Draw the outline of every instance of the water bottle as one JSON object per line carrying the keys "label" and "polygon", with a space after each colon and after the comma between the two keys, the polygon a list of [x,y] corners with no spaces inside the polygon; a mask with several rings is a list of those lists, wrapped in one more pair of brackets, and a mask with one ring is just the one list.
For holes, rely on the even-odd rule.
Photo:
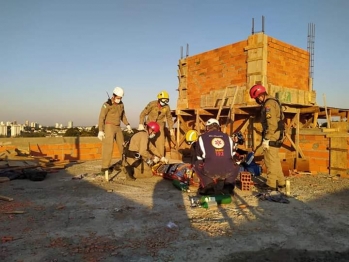
{"label": "water bottle", "polygon": [[173,181],[172,179],[172,184],[178,189],[184,192],[190,192],[190,190],[188,184],[185,183],[175,179]]}
{"label": "water bottle", "polygon": [[207,208],[210,206],[216,205],[227,204],[231,203],[232,201],[231,195],[216,195],[212,196],[202,196],[200,199],[200,200],[202,207]]}
{"label": "water bottle", "polygon": [[210,206],[217,205],[217,204],[216,200],[214,196],[202,196],[200,200],[201,206],[206,209],[210,207]]}
{"label": "water bottle", "polygon": [[290,187],[290,181],[288,178],[286,181],[286,195],[289,196],[291,195],[290,190],[291,190]]}

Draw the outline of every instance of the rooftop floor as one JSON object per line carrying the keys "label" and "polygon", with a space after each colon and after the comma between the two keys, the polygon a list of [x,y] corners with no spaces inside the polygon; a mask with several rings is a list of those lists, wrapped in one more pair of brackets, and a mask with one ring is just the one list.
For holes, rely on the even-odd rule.
{"label": "rooftop floor", "polygon": [[[290,177],[292,196],[289,204],[258,200],[256,189],[247,192],[236,189],[232,203],[218,207],[214,206],[206,209],[200,207],[190,208],[189,195],[196,195],[195,189],[190,193],[180,191],[173,186],[171,181],[158,177],[126,182],[124,174],[113,174],[113,180],[109,182],[95,175],[100,169],[100,161],[74,162],[67,167],[55,173],[49,173],[45,181],[35,182],[24,179],[18,179],[0,184],[1,195],[13,198],[13,201],[0,201],[0,235],[2,239],[0,260],[6,261],[201,261],[269,261],[302,261],[306,258],[311,258],[315,261],[347,261],[349,226],[348,218],[349,208],[349,180],[338,177],[322,176],[315,177],[307,175]],[[13,215],[13,211],[25,212]]]}

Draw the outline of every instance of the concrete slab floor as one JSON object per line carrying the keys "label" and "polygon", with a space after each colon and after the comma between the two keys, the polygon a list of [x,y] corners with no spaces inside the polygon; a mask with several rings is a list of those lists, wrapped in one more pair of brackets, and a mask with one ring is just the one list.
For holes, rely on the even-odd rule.
{"label": "concrete slab floor", "polygon": [[[50,173],[44,181],[14,180],[0,184],[0,194],[15,199],[10,202],[0,200],[0,234],[1,240],[0,261],[201,261],[348,261],[349,211],[349,179],[336,178],[325,175],[316,177],[307,175],[299,177],[291,177],[291,195],[289,204],[260,200],[256,197],[257,191],[245,192],[236,188],[232,203],[218,207],[212,206],[206,209],[200,207],[190,208],[189,196],[197,193],[181,192],[172,185],[171,181],[158,177],[126,182],[124,174],[119,174],[108,184],[103,178],[94,176],[100,169],[100,161],[89,161],[82,163],[73,163],[67,168],[56,173]],[[24,211],[20,214],[8,214],[14,211]],[[80,175],[84,175],[82,179],[71,179]]]}

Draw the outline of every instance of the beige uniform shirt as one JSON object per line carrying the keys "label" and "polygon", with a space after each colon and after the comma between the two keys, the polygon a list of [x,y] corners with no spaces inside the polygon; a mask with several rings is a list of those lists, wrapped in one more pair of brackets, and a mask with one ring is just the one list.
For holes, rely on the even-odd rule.
{"label": "beige uniform shirt", "polygon": [[102,106],[99,117],[98,126],[100,131],[104,131],[105,124],[111,124],[116,126],[120,126],[121,120],[125,125],[129,125],[124,109],[124,105],[121,101],[119,104],[113,103],[115,104],[109,105],[106,101]]}
{"label": "beige uniform shirt", "polygon": [[[150,102],[143,110],[140,115],[140,124],[148,123],[152,121],[154,121],[160,124],[162,124],[167,121],[168,127],[170,129],[172,129],[174,124],[171,113],[171,109],[170,109],[169,105],[161,106],[159,105],[157,100]],[[146,115],[147,117],[146,122],[145,119]]]}
{"label": "beige uniform shirt", "polygon": [[280,107],[277,101],[273,99],[268,99],[264,104],[262,110],[261,120],[264,132],[264,138],[271,141],[276,141],[278,140],[280,136],[280,132],[279,128],[278,123],[282,118],[283,120],[283,115],[280,109]]}
{"label": "beige uniform shirt", "polygon": [[130,141],[129,148],[130,151],[134,151],[139,152],[143,159],[149,159],[153,156],[151,155],[153,154],[159,157],[162,157],[156,148],[152,143],[149,143],[149,136],[148,132],[144,131],[141,131],[133,135]]}

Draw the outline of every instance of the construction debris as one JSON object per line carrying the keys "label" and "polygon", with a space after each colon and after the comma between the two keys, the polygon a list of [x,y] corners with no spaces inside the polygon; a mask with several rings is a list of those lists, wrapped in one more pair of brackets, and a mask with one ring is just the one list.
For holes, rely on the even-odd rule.
{"label": "construction debris", "polygon": [[29,179],[33,181],[39,181],[44,180],[48,172],[50,172],[54,169],[64,169],[70,161],[63,161],[55,159],[48,157],[35,157],[28,155],[28,154],[17,149],[13,150],[8,150],[0,154],[0,183],[9,181],[15,179],[20,178],[24,178]]}

